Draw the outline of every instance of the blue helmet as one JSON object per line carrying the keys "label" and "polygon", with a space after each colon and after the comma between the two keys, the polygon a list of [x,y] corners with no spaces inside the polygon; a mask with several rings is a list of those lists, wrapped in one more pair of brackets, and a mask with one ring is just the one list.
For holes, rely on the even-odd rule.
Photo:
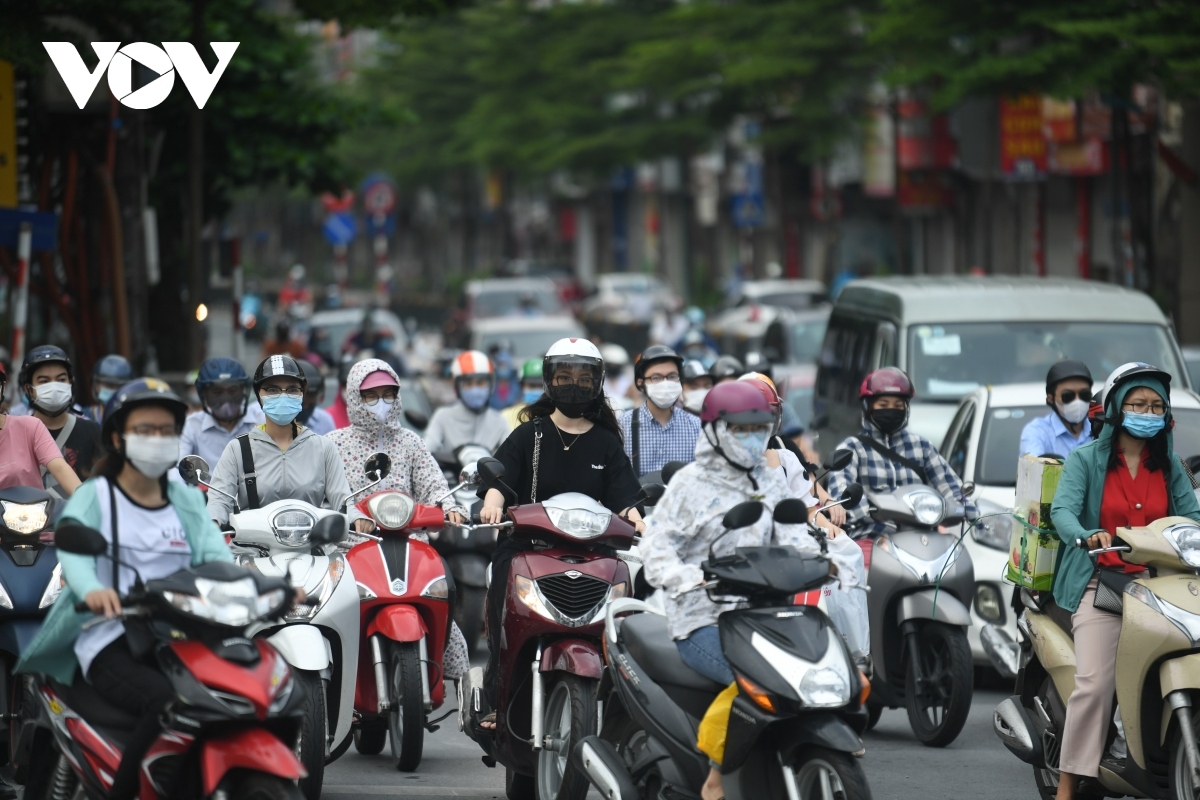
{"label": "blue helmet", "polygon": [[115,354],[109,354],[97,361],[93,370],[93,382],[102,382],[121,385],[133,380],[133,371],[131,365],[123,356]]}
{"label": "blue helmet", "polygon": [[248,388],[251,380],[241,363],[230,357],[215,357],[207,360],[200,366],[196,382],[197,393],[202,393],[212,383],[228,381],[237,381],[244,382]]}

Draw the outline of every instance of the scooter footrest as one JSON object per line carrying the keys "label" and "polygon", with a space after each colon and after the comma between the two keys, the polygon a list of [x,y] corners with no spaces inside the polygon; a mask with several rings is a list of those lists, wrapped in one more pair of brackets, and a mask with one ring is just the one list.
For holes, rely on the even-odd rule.
{"label": "scooter footrest", "polygon": [[492,757],[486,755],[481,757],[481,761],[482,761],[484,765],[490,768],[495,768],[497,764],[496,760]]}

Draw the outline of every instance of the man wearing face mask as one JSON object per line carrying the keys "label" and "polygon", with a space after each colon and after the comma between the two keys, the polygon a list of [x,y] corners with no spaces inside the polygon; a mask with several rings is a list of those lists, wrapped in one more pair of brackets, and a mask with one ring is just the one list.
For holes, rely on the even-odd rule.
{"label": "man wearing face mask", "polygon": [[652,345],[641,354],[635,364],[635,387],[648,398],[643,406],[625,412],[619,419],[626,452],[638,477],[661,470],[670,461],[691,462],[694,458],[696,442],[700,433],[700,419],[676,406],[683,393],[682,378],[683,359],[671,348],[664,345]]}
{"label": "man wearing face mask", "polygon": [[[891,492],[901,486],[924,484],[936,490],[951,504],[962,503],[968,519],[977,519],[978,511],[971,499],[962,497],[962,482],[931,442],[907,429],[909,404],[915,393],[910,380],[901,369],[886,367],[867,374],[860,387],[860,399],[863,411],[863,427],[860,434],[848,438],[834,449],[846,449],[854,453],[850,464],[842,470],[830,473],[827,490],[830,496],[837,497],[852,483],[859,482],[867,492]],[[866,496],[857,506],[847,509],[847,523],[843,527],[857,535],[886,532],[886,524],[873,522],[869,516]]]}
{"label": "man wearing face mask", "polygon": [[108,401],[120,387],[133,380],[132,368],[128,361],[120,355],[110,354],[97,361],[93,369],[92,388],[96,403],[85,410],[84,417],[99,424],[103,422],[104,410]]}
{"label": "man wearing face mask", "polygon": [[316,365],[306,359],[302,359],[298,362],[307,380],[307,385],[301,411],[297,419],[299,423],[305,426],[317,434],[323,436],[333,431],[337,428],[333,418],[327,411],[320,407],[325,395],[325,387],[324,378]]}
{"label": "man wearing face mask", "polygon": [[681,372],[683,391],[683,408],[687,411],[698,416],[700,414],[704,398],[712,388],[714,381],[708,370],[700,360],[690,359],[684,362]]}
{"label": "man wearing face mask", "polygon": [[218,462],[227,445],[238,436],[245,434],[264,422],[265,418],[258,404],[249,404],[251,382],[242,365],[233,358],[219,357],[206,360],[199,369],[196,384],[197,393],[203,410],[188,417],[184,425],[182,437],[182,455],[198,455],[211,466]]}
{"label": "man wearing face mask", "polygon": [[1035,456],[1056,455],[1064,458],[1078,447],[1091,441],[1090,429],[1087,419],[1092,393],[1093,378],[1086,364],[1073,360],[1063,360],[1054,364],[1048,372],[1046,380],[1046,402],[1055,412],[1033,420],[1025,426],[1020,439],[1020,455],[1031,454]]}
{"label": "man wearing face mask", "polygon": [[522,367],[521,376],[521,392],[518,401],[501,412],[511,429],[515,429],[520,423],[519,414],[523,409],[536,402],[542,396],[544,389],[542,373],[542,359],[537,358],[527,360]]}
{"label": "man wearing face mask", "polygon": [[[71,407],[73,400],[73,374],[71,362],[65,351],[54,345],[42,345],[29,351],[24,360],[19,381],[36,418],[44,424],[67,462],[81,480],[87,478],[100,451],[100,425],[73,413]],[[47,490],[57,490],[60,482],[43,467],[43,479]]]}
{"label": "man wearing face mask", "polygon": [[454,453],[463,445],[476,444],[494,452],[507,437],[510,430],[509,425],[500,412],[489,407],[489,402],[495,383],[495,374],[492,364],[485,354],[479,351],[467,351],[460,354],[451,365],[451,373],[458,401],[435,411],[430,420],[425,433],[425,439],[429,450],[441,463],[452,464],[456,471],[458,466]]}

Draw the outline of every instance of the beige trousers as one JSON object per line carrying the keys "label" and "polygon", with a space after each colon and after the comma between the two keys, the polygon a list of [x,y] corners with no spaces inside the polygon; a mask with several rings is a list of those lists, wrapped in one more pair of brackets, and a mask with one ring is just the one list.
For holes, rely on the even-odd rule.
{"label": "beige trousers", "polygon": [[1067,704],[1060,759],[1060,770],[1075,775],[1097,777],[1099,764],[1112,717],[1115,686],[1115,664],[1122,616],[1095,609],[1094,602],[1096,581],[1094,577],[1089,583],[1073,617],[1075,652],[1077,666],[1075,686]]}

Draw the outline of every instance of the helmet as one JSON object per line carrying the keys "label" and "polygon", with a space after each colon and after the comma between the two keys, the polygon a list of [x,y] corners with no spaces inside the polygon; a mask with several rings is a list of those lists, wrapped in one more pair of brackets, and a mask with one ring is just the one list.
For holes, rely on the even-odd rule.
{"label": "helmet", "polygon": [[1066,359],[1058,362],[1051,366],[1046,376],[1046,395],[1053,395],[1058,384],[1065,380],[1072,379],[1082,379],[1091,384],[1093,379],[1088,366],[1081,361]]}
{"label": "helmet", "polygon": [[747,382],[733,381],[716,386],[705,397],[700,416],[702,423],[713,423],[722,419],[731,424],[774,424],[776,417],[765,395],[759,388]]}
{"label": "helmet", "polygon": [[701,346],[706,346],[706,339],[704,334],[701,330],[695,329],[690,329],[684,336],[682,342],[684,347]]}
{"label": "helmet", "polygon": [[716,381],[720,381],[727,378],[736,378],[745,372],[742,362],[734,356],[728,355],[723,355],[716,359],[711,368],[709,374]]}
{"label": "helmet", "polygon": [[307,391],[307,378],[295,359],[286,355],[272,355],[263,360],[256,369],[253,379],[253,391],[257,396],[262,384],[269,378],[280,376],[292,377],[300,381],[302,391]]}
{"label": "helmet", "polygon": [[202,394],[211,384],[218,382],[233,381],[244,383],[249,389],[250,379],[241,363],[232,358],[224,357],[215,357],[207,360],[202,363],[196,377],[195,384],[198,393]]}
{"label": "helmet", "polygon": [[542,359],[527,359],[522,366],[521,375],[522,381],[531,380],[542,380]]}
{"label": "helmet", "polygon": [[111,397],[105,407],[101,434],[102,444],[108,451],[112,449],[111,439],[114,432],[124,427],[124,420],[132,409],[145,405],[161,405],[174,414],[177,424],[182,427],[189,407],[180,396],[174,392],[166,382],[156,378],[141,378],[124,385]]}
{"label": "helmet", "polygon": [[73,372],[70,358],[62,348],[52,345],[41,345],[30,350],[25,355],[20,372],[18,383],[23,386],[31,382],[33,372],[42,365],[52,363],[61,363],[65,365],[69,380],[73,382]]}
{"label": "helmet", "polygon": [[778,432],[782,424],[783,404],[773,381],[763,373],[751,372],[740,377],[737,382],[744,382],[760,391],[769,404],[775,417],[775,427],[774,432]]}
{"label": "helmet", "polygon": [[772,366],[770,362],[762,353],[755,351],[746,352],[744,359],[744,366],[747,371],[760,373],[769,377],[772,372]]}
{"label": "helmet", "polygon": [[688,306],[684,312],[684,316],[692,326],[700,326],[704,324],[706,317],[705,312],[697,306]]}
{"label": "helmet", "polygon": [[616,370],[624,367],[630,365],[630,358],[626,349],[618,344],[608,343],[601,346],[599,350],[604,361],[607,369]]}
{"label": "helmet", "polygon": [[298,363],[305,377],[306,383],[306,393],[309,387],[319,388],[319,394],[323,394],[324,386],[324,380],[318,367],[314,364],[306,359],[301,359]]}
{"label": "helmet", "polygon": [[468,376],[479,375],[492,375],[494,371],[491,362],[485,354],[476,350],[470,350],[459,354],[451,364],[451,376],[455,379]]}
{"label": "helmet", "polygon": [[93,382],[101,382],[120,385],[132,380],[133,372],[129,362],[122,356],[114,354],[105,356],[96,362],[93,371]]}
{"label": "helmet", "polygon": [[910,400],[915,394],[911,381],[903,371],[895,367],[885,367],[869,373],[864,379],[860,387],[859,396],[865,403],[876,397],[888,395],[903,397]]}
{"label": "helmet", "polygon": [[675,363],[677,369],[682,373],[683,359],[671,348],[664,345],[651,345],[639,355],[634,367],[635,382],[644,379],[646,371],[652,364],[663,361],[671,361]]}
{"label": "helmet", "polygon": [[708,371],[700,360],[692,359],[687,359],[683,364],[681,371],[681,377],[683,381],[687,381],[708,376]]}
{"label": "helmet", "polygon": [[767,375],[760,372],[749,372],[739,377],[739,380],[747,381],[752,380],[759,381],[768,386],[778,399],[778,390],[772,378]]}
{"label": "helmet", "polygon": [[[1134,378],[1153,378],[1161,382],[1169,394],[1171,378],[1170,374],[1154,366],[1144,362],[1129,362],[1114,369],[1105,382],[1101,400],[1106,411],[1112,414],[1120,409],[1109,409],[1110,399],[1115,397],[1115,391],[1123,384]],[[1168,403],[1170,398],[1164,398]]]}
{"label": "helmet", "polygon": [[552,380],[556,368],[565,365],[574,365],[590,368],[593,374],[593,387],[588,399],[594,400],[600,396],[603,390],[604,361],[598,348],[590,341],[584,338],[565,338],[557,341],[548,350],[542,361],[542,370],[543,380],[552,399],[559,400]]}

